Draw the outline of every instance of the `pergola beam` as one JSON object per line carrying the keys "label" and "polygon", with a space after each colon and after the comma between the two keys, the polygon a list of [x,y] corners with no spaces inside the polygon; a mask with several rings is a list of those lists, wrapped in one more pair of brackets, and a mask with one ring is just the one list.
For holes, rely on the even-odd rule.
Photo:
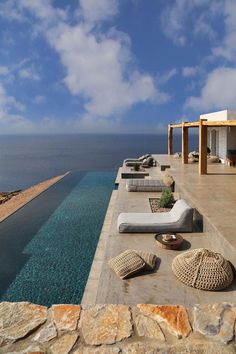
{"label": "pergola beam", "polygon": [[199,123],[199,175],[203,175],[207,174],[207,125],[204,124],[205,121],[204,120],[200,120]]}
{"label": "pergola beam", "polygon": [[168,128],[168,155],[172,155],[173,153],[173,129],[171,125],[169,123]]}
{"label": "pergola beam", "polygon": [[188,127],[185,126],[185,123],[182,123],[182,163],[184,164],[188,164]]}
{"label": "pergola beam", "polygon": [[169,125],[173,128],[182,128],[182,123],[178,123],[180,124],[171,124]]}
{"label": "pergola beam", "polygon": [[[202,121],[202,125],[210,127],[217,127],[232,126],[236,126],[236,120],[218,121],[210,121],[201,119],[200,121],[194,122],[185,122],[185,127],[193,127],[191,128],[197,127],[195,128],[199,127],[201,121]],[[176,128],[182,128],[182,123],[177,123],[179,124],[170,124],[170,125],[173,129]]]}
{"label": "pergola beam", "polygon": [[236,126],[236,120],[216,121],[210,121],[203,119],[198,120],[200,121],[194,122],[188,122],[173,124],[168,124],[168,154],[172,154],[173,144],[173,129],[178,128],[182,128],[182,163],[187,165],[188,161],[188,128],[199,128],[199,174],[202,175],[207,174],[207,127],[232,127]]}
{"label": "pergola beam", "polygon": [[203,125],[211,127],[217,127],[232,126],[236,126],[236,120],[219,121],[210,121],[204,120],[203,123]]}

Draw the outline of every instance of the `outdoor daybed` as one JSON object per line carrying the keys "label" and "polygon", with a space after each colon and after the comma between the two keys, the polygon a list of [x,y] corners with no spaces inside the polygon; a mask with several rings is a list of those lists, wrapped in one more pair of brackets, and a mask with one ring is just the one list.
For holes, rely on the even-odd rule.
{"label": "outdoor daybed", "polygon": [[169,212],[157,213],[123,213],[119,214],[117,222],[118,231],[121,233],[156,233],[179,232],[192,232],[193,224],[193,210],[182,198],[175,203],[173,207]]}
{"label": "outdoor daybed", "polygon": [[126,190],[129,192],[161,192],[166,189],[169,188],[173,191],[174,191],[174,181],[172,177],[168,174],[162,174],[162,176],[160,176],[160,179],[131,179],[127,180],[126,185]]}

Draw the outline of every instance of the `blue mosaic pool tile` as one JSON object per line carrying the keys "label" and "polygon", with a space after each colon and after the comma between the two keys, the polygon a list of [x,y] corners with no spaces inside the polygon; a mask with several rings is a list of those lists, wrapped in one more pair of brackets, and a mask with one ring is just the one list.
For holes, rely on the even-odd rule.
{"label": "blue mosaic pool tile", "polygon": [[30,257],[13,282],[2,297],[1,301],[28,301],[49,306],[54,303],[80,303],[87,280],[106,211],[112,190],[114,186],[115,173],[111,172],[88,172],[73,190],[64,200],[40,229],[33,237],[22,252]]}

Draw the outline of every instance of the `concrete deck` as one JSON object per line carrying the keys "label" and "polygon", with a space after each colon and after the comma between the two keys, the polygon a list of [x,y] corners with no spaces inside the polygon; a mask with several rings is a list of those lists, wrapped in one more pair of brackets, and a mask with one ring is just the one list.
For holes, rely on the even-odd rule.
{"label": "concrete deck", "polygon": [[[163,164],[170,164],[171,168],[167,171],[174,176],[176,184],[176,191],[192,205],[198,211],[196,215],[199,219],[199,214],[203,216],[203,232],[184,234],[185,242],[181,250],[177,251],[160,249],[157,245],[153,234],[119,234],[117,230],[117,218],[120,212],[151,212],[149,198],[157,197],[157,193],[148,193],[126,192],[125,187],[126,181],[119,179],[120,184],[112,203],[112,212],[107,213],[106,222],[106,227],[98,244],[100,264],[99,269],[93,264],[88,283],[82,303],[86,304],[103,303],[119,303],[131,305],[139,303],[156,303],[161,304],[176,303],[188,306],[198,303],[211,303],[221,301],[232,301],[236,296],[236,280],[228,289],[218,292],[209,292],[197,290],[184,285],[174,276],[171,270],[171,264],[174,257],[181,252],[194,248],[205,247],[220,252],[236,266],[236,214],[234,210],[236,199],[236,169],[222,165],[212,165],[208,166],[209,175],[199,177],[197,164],[182,165],[181,161],[165,155],[155,155],[156,160]],[[144,250],[154,253],[159,257],[156,272],[140,275],[127,280],[120,280],[107,265],[108,260],[127,249],[137,249]],[[152,177],[159,176],[160,168],[154,167],[149,170]],[[96,269],[96,275],[92,269]]]}

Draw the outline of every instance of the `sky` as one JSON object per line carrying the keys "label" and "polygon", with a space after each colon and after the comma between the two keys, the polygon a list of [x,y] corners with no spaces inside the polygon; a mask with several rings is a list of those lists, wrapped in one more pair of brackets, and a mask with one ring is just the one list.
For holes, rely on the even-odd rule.
{"label": "sky", "polygon": [[226,109],[236,110],[236,0],[62,0],[5,0],[0,2],[0,134],[52,134],[77,133],[166,133],[168,123],[198,120],[200,114]]}

